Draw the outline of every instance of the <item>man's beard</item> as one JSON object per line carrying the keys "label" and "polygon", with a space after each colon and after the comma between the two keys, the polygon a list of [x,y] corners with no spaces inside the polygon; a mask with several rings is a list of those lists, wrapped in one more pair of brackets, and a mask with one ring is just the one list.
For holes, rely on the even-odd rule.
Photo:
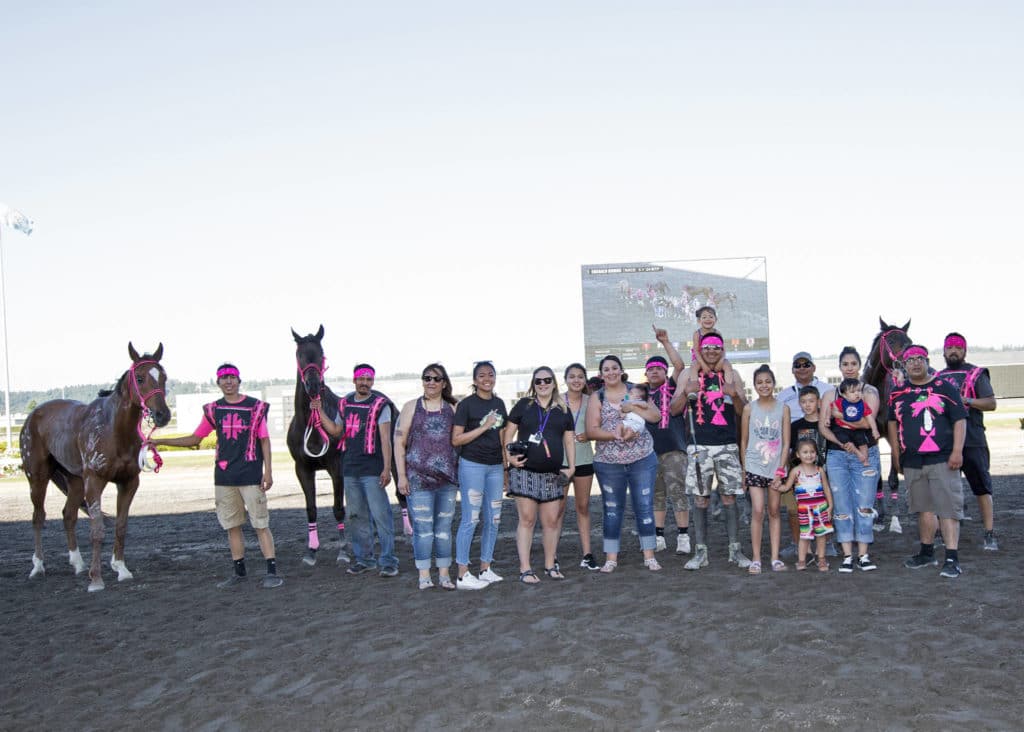
{"label": "man's beard", "polygon": [[947,368],[955,369],[961,367],[965,361],[960,357],[955,355],[951,355],[945,357]]}

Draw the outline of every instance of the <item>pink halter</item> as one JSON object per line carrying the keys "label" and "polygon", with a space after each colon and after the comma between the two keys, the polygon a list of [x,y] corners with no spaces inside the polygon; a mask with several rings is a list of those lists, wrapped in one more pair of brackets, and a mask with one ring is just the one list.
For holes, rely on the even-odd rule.
{"label": "pink halter", "polygon": [[150,359],[145,359],[133,363],[129,370],[129,378],[132,385],[132,390],[138,400],[142,413],[140,420],[137,426],[137,433],[144,443],[139,460],[141,470],[146,468],[144,452],[147,448],[152,453],[154,465],[153,472],[158,473],[163,464],[157,448],[148,441],[156,429],[155,425],[145,434],[142,427],[143,422],[149,418],[151,411],[146,403],[148,399],[157,394],[165,395],[165,391],[158,386],[143,396],[135,376],[136,369],[144,365],[152,365],[160,368],[157,361]]}

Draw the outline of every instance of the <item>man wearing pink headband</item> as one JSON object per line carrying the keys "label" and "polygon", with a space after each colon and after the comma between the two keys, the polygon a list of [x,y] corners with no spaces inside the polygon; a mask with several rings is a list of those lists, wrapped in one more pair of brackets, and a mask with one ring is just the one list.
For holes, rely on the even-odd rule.
{"label": "man wearing pink headband", "polygon": [[[375,371],[371,365],[362,362],[353,368],[354,391],[339,400],[338,416],[332,420],[318,400],[315,404],[324,428],[330,435],[341,438],[342,466],[347,506],[346,517],[351,532],[354,561],[346,571],[351,575],[377,569],[381,577],[395,577],[399,573],[395,545],[393,512],[386,488],[391,481],[392,465],[392,418],[398,412],[389,398],[373,390]],[[380,541],[379,559],[374,552],[374,529]]]}
{"label": "man wearing pink headband", "polygon": [[738,374],[734,374],[732,382],[726,381],[722,372],[716,368],[725,356],[723,338],[715,331],[701,336],[700,345],[702,359],[711,371],[700,369],[689,378],[681,389],[677,389],[670,404],[670,414],[682,414],[688,407],[693,414],[689,425],[692,432],[691,456],[688,462],[685,481],[687,493],[693,496],[694,506],[691,527],[695,546],[693,556],[683,567],[689,570],[698,570],[708,565],[707,530],[707,517],[712,491],[712,478],[716,477],[729,540],[728,561],[746,570],[752,562],[742,553],[738,535],[739,518],[736,497],[744,495],[743,474],[739,453],[738,417],[746,403],[744,385]]}
{"label": "man wearing pink headband", "polygon": [[918,569],[939,564],[934,557],[934,539],[936,530],[940,528],[946,549],[945,560],[939,576],[953,579],[961,574],[958,556],[959,522],[963,517],[963,497],[960,477],[965,439],[967,411],[962,402],[959,386],[951,378],[929,373],[927,348],[915,344],[907,347],[902,355],[908,380],[900,387],[895,387],[889,397],[888,440],[894,447],[895,468],[905,475],[910,512],[918,514],[920,551],[903,563],[906,568]]}
{"label": "man wearing pink headband", "polygon": [[959,333],[953,332],[946,335],[943,352],[946,368],[939,373],[955,382],[959,387],[964,403],[968,410],[964,455],[963,472],[973,493],[977,499],[984,526],[983,549],[989,551],[998,551],[998,545],[994,532],[992,486],[990,471],[990,453],[985,432],[983,412],[995,410],[997,405],[988,370],[965,361],[967,346],[965,338]]}
{"label": "man wearing pink headband", "polygon": [[271,465],[271,448],[266,420],[269,404],[240,393],[240,376],[238,367],[226,362],[216,369],[217,384],[224,396],[219,400],[203,406],[203,418],[193,434],[185,437],[154,439],[152,444],[185,447],[198,447],[204,437],[215,431],[217,436],[215,476],[216,514],[221,525],[227,532],[235,572],[218,586],[224,588],[233,587],[246,582],[245,549],[242,527],[247,512],[267,564],[267,572],[261,584],[265,589],[283,585],[283,579],[277,576],[274,540],[269,527],[269,513],[266,495],[273,483]]}

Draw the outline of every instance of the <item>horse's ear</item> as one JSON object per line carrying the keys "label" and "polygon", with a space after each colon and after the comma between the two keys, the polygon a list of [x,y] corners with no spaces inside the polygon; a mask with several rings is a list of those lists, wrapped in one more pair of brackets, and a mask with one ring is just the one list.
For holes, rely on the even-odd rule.
{"label": "horse's ear", "polygon": [[908,319],[908,320],[905,324],[901,329],[905,332],[909,330],[911,319]]}
{"label": "horse's ear", "polygon": [[160,361],[162,357],[163,353],[163,345],[161,341],[158,346],[156,350],[153,354],[153,359],[156,361]]}
{"label": "horse's ear", "polygon": [[301,340],[301,338],[295,331],[292,327],[291,332],[296,343],[299,343]]}
{"label": "horse's ear", "polygon": [[881,330],[884,331],[889,329],[889,325],[880,317],[879,316],[879,321]]}
{"label": "horse's ear", "polygon": [[140,361],[140,356],[136,350],[131,342],[129,342],[128,347],[128,351],[131,358],[134,362]]}
{"label": "horse's ear", "polygon": [[322,324],[321,323],[317,332],[316,337],[318,341],[321,340],[324,334],[324,328]]}

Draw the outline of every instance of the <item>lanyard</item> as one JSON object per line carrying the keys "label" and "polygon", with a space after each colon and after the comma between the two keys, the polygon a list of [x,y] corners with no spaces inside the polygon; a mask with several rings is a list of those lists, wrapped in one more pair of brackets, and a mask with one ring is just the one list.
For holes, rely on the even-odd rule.
{"label": "lanyard", "polygon": [[551,457],[550,450],[544,434],[547,425],[551,415],[550,404],[548,410],[542,410],[539,404],[537,404],[539,419],[539,424],[537,434],[541,439],[547,458]]}

